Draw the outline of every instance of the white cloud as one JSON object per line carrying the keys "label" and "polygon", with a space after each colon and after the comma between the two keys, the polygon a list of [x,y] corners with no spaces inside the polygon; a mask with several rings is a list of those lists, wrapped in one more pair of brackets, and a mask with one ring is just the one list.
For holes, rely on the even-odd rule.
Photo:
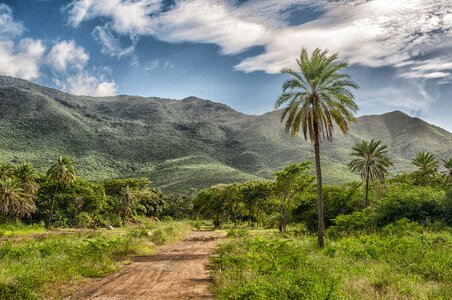
{"label": "white cloud", "polygon": [[253,18],[233,9],[225,3],[220,1],[206,0],[194,0],[190,1],[179,1],[173,9],[161,14],[153,20],[157,27],[149,32],[155,32],[158,38],[164,41],[173,42],[178,42],[182,41],[191,42],[203,42],[218,44],[224,54],[233,54],[238,53],[250,47],[258,45],[264,45],[269,38],[269,31],[264,25],[252,20]]}
{"label": "white cloud", "polygon": [[45,51],[45,47],[41,41],[28,38],[22,39],[17,45],[12,41],[0,40],[0,74],[10,76],[16,77],[28,80],[37,79],[40,75],[40,66],[43,55]]}
{"label": "white cloud", "polygon": [[104,96],[111,96],[116,94],[117,88],[115,81],[108,81],[102,75],[100,79],[87,71],[83,71],[76,74],[67,75],[63,80],[55,79],[55,82],[58,87],[63,90],[77,95]]}
{"label": "white cloud", "polygon": [[22,24],[19,22],[14,21],[12,14],[12,10],[6,4],[0,3],[0,36],[16,36],[21,35],[24,29]]}
{"label": "white cloud", "polygon": [[0,74],[21,78],[29,80],[38,78],[40,74],[39,70],[42,57],[45,51],[45,47],[41,41],[28,38],[21,39],[16,42],[12,38],[20,36],[24,29],[22,24],[14,20],[12,14],[12,10],[5,4],[0,4]]}
{"label": "white cloud", "polygon": [[302,46],[306,46],[311,49],[316,47],[327,48],[331,51],[338,52],[352,64],[359,64],[372,67],[393,66],[414,58],[426,50],[436,47],[439,40],[448,30],[452,29],[452,24],[449,20],[452,8],[452,3],[444,1],[429,1],[413,0],[409,1],[375,0],[346,5],[340,4],[330,4],[325,7],[327,11],[320,19],[297,26],[282,28],[266,46],[266,50],[263,54],[246,59],[235,67],[246,72],[261,70],[276,74],[283,66],[293,65],[293,58],[297,56]]}
{"label": "white cloud", "polygon": [[114,57],[122,58],[121,57],[130,55],[134,52],[136,43],[138,38],[132,37],[132,44],[128,47],[122,47],[120,41],[120,37],[115,37],[113,33],[109,27],[111,26],[108,23],[102,26],[96,26],[92,33],[93,37],[102,45],[101,52]]}
{"label": "white cloud", "polygon": [[[388,66],[397,67],[441,46],[444,41],[450,38],[452,30],[452,2],[447,0],[377,0],[367,1],[359,0],[337,1],[315,0],[259,1],[249,1],[239,5],[235,1],[221,0],[179,0],[170,10],[162,11],[160,0],[138,0],[134,1],[118,0],[78,0],[69,7],[69,20],[72,25],[77,26],[83,21],[102,16],[109,18],[112,29],[120,34],[139,35],[151,35],[166,42],[193,42],[218,44],[223,54],[236,54],[254,46],[264,46],[265,50],[262,54],[242,60],[235,68],[246,72],[263,71],[270,73],[278,73],[281,68],[294,65],[294,60],[299,54],[301,47],[312,49],[317,47],[326,48],[333,52],[338,52],[351,63],[374,67]],[[286,20],[293,8],[302,9],[312,5],[324,11],[318,19],[291,27]],[[446,72],[426,72],[425,77],[438,77]]]}
{"label": "white cloud", "polygon": [[14,20],[11,9],[6,4],[0,4],[0,74],[30,80],[36,80],[40,78],[42,74],[42,69],[46,66],[52,70],[52,79],[59,88],[72,93],[99,96],[107,96],[115,94],[117,89],[115,82],[106,78],[104,72],[97,72],[91,68],[87,70],[87,63],[90,57],[83,47],[77,45],[75,41],[71,40],[67,41],[65,40],[54,43],[50,50],[46,54],[46,48],[43,41],[22,36],[25,29],[21,23]]}
{"label": "white cloud", "polygon": [[52,48],[47,55],[47,61],[50,66],[57,71],[65,71],[69,68],[73,68],[79,71],[83,70],[89,58],[88,54],[83,47],[77,46],[74,40],[65,41],[65,40],[55,43]]}
{"label": "white cloud", "polygon": [[136,1],[110,0],[79,0],[72,3],[67,7],[69,14],[69,23],[76,28],[81,22],[101,16],[108,17],[112,19],[111,26],[117,32],[123,34],[139,34],[148,33],[150,28],[152,27],[152,20],[149,15],[161,7],[161,0],[140,0]]}
{"label": "white cloud", "polygon": [[53,69],[55,76],[53,80],[59,89],[78,95],[105,96],[110,96],[115,94],[117,89],[115,81],[106,80],[105,72],[99,71],[95,69],[87,69],[86,67],[90,57],[83,47],[79,46],[72,40],[68,41],[64,40],[55,43],[47,55],[46,60],[49,67]]}

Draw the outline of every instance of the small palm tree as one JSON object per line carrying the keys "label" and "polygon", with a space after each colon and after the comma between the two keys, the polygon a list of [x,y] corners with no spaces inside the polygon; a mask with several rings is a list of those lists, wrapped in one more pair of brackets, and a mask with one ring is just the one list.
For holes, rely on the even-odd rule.
{"label": "small palm tree", "polygon": [[315,163],[317,178],[318,245],[323,248],[324,223],[323,216],[323,200],[322,179],[320,157],[320,142],[322,138],[332,142],[334,123],[344,133],[348,132],[350,122],[355,121],[354,115],[357,111],[358,107],[354,100],[354,96],[351,89],[357,89],[358,85],[352,80],[348,74],[340,73],[340,71],[349,65],[344,62],[337,62],[338,54],[328,55],[328,51],[323,51],[317,48],[309,56],[307,50],[303,48],[300,56],[297,60],[297,70],[291,69],[283,69],[282,73],[292,76],[283,83],[283,93],[277,100],[275,104],[275,110],[286,104],[281,118],[281,122],[285,121],[285,130],[290,132],[293,139],[301,130],[306,141],[309,138],[314,145]]}
{"label": "small palm tree", "polygon": [[14,172],[14,170],[13,166],[9,164],[2,161],[0,161],[0,180],[5,180],[12,177]]}
{"label": "small palm tree", "polygon": [[76,179],[76,171],[74,161],[72,158],[65,156],[60,156],[55,163],[54,162],[47,172],[48,177],[56,182],[54,194],[51,204],[49,215],[48,217],[47,228],[50,229],[51,225],[52,217],[57,194],[59,189],[60,185],[65,185],[72,184]]}
{"label": "small palm tree", "polygon": [[37,177],[37,173],[34,168],[30,163],[22,163],[15,167],[14,174],[16,178],[20,181],[22,189],[24,190],[24,192],[32,196],[34,196],[36,193],[38,189],[38,185],[36,182]]}
{"label": "small palm tree", "polygon": [[439,163],[436,159],[434,155],[429,152],[421,152],[416,155],[416,156],[412,161],[413,164],[418,167],[418,169],[417,174],[418,174],[421,181],[421,184],[424,185],[432,179],[438,172],[439,167]]}
{"label": "small palm tree", "polygon": [[20,181],[16,179],[9,178],[5,180],[0,180],[0,211],[5,217],[9,215],[15,215],[19,217],[30,216],[36,209],[33,199],[26,194],[21,187]]}
{"label": "small palm tree", "polygon": [[135,206],[136,196],[135,191],[128,186],[125,186],[127,187],[121,189],[120,194],[120,214],[123,221],[124,225],[126,221],[132,214],[134,204]]}
{"label": "small palm tree", "polygon": [[380,146],[381,141],[376,141],[373,139],[369,142],[363,140],[363,141],[354,145],[352,154],[351,155],[356,158],[351,161],[348,166],[352,172],[359,174],[365,183],[365,200],[364,198],[365,207],[368,207],[369,181],[379,180],[383,180],[387,172],[387,168],[393,164],[386,155],[387,153],[387,145]]}
{"label": "small palm tree", "polygon": [[446,159],[448,160],[443,159],[444,166],[446,169],[446,171],[442,173],[446,176],[446,177],[448,181],[452,179],[452,159]]}

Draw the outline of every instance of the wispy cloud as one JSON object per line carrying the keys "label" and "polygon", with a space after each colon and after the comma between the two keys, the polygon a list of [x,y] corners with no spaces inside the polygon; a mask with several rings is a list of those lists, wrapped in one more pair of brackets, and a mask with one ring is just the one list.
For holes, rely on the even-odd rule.
{"label": "wispy cloud", "polygon": [[119,58],[130,55],[134,52],[136,43],[139,40],[133,35],[131,39],[131,44],[127,47],[123,47],[120,41],[120,37],[115,36],[113,32],[111,31],[109,22],[102,26],[96,26],[93,30],[92,34],[95,39],[101,44],[101,52],[110,56]]}
{"label": "wispy cloud", "polygon": [[[350,63],[373,67],[390,66],[396,68],[406,62],[415,63],[419,56],[444,45],[445,41],[450,40],[452,29],[452,2],[445,0],[430,0],[316,1],[302,0],[274,1],[249,1],[237,6],[236,1],[218,0],[202,0],[178,1],[170,10],[162,11],[162,4],[156,0],[123,1],[119,0],[78,0],[69,6],[69,23],[76,27],[83,21],[102,16],[109,18],[110,27],[119,34],[138,35],[151,35],[163,41],[172,42],[193,42],[218,44],[223,54],[236,54],[254,46],[264,46],[265,50],[262,54],[246,58],[234,68],[245,72],[262,71],[269,73],[278,73],[281,68],[293,65],[301,47],[313,48],[318,47],[341,53]],[[287,21],[290,8],[314,6],[325,12],[318,19],[291,27]],[[449,71],[425,70],[421,73],[410,73],[410,67],[406,67],[405,77],[421,76],[425,78],[438,78]]]}

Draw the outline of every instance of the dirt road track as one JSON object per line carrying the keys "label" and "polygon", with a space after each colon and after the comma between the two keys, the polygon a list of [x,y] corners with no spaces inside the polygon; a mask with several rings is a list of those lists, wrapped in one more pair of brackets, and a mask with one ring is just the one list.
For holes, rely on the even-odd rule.
{"label": "dirt road track", "polygon": [[75,299],[106,299],[113,300],[170,299],[214,299],[209,291],[210,277],[205,267],[209,257],[222,235],[215,232],[202,231],[193,232],[185,239],[176,243],[159,247],[155,255],[139,257],[134,257],[134,262],[117,273],[89,285],[76,295]]}

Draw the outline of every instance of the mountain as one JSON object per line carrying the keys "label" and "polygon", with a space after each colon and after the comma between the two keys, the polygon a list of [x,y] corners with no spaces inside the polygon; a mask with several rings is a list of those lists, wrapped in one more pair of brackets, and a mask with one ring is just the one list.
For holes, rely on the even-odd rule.
{"label": "mountain", "polygon": [[[280,120],[280,110],[257,116],[240,113],[225,105],[193,97],[178,100],[122,95],[111,97],[76,96],[14,78],[0,76],[0,160],[13,162],[30,161],[44,171],[57,155],[69,155],[76,158],[80,176],[90,179],[129,176],[147,176],[166,192],[182,192],[188,187],[200,188],[221,182],[239,181],[270,177],[273,171],[295,161],[311,160],[313,156],[312,145],[300,137],[292,140],[285,132]],[[417,152],[429,151],[441,158],[452,157],[452,133],[396,110],[388,114],[359,117],[347,136],[337,133],[333,143],[326,142],[322,144],[322,162],[327,183],[337,183],[359,178],[347,170],[352,145],[362,139],[381,139],[388,147],[394,164],[391,173],[413,170],[410,161]]]}

